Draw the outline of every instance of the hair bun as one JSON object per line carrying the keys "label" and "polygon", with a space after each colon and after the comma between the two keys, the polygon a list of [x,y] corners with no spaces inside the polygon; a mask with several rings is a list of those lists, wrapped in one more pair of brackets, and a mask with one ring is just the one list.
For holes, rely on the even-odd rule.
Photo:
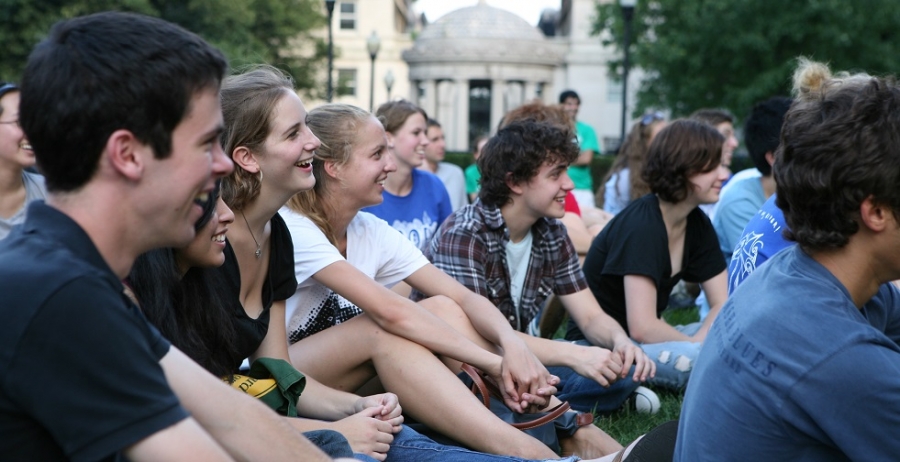
{"label": "hair bun", "polygon": [[798,99],[807,100],[819,93],[826,82],[832,78],[832,74],[827,65],[819,62],[812,61],[805,57],[798,57],[798,65],[793,75],[793,92]]}

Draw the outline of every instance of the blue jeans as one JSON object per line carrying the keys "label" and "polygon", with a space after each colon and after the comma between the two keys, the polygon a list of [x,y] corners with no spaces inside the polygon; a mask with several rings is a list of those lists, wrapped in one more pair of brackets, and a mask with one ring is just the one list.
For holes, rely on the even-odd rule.
{"label": "blue jeans", "polygon": [[[411,428],[403,426],[402,430],[394,436],[394,440],[387,455],[386,462],[407,462],[430,461],[455,462],[528,462],[528,460],[510,456],[502,456],[476,452],[460,447],[440,444],[420,434]],[[548,459],[553,461],[574,462],[581,459],[575,456],[561,459]]]}
{"label": "blue jeans", "polygon": [[[692,369],[699,354],[702,343],[683,341],[672,341],[654,344],[638,344],[649,358],[656,362],[656,376],[648,381],[650,384],[679,391],[684,389],[687,384]],[[701,326],[700,321],[686,325],[673,326],[682,333],[689,336],[695,334]]]}
{"label": "blue jeans", "polygon": [[[619,409],[640,384],[631,379],[634,371],[633,365],[628,377],[618,380],[606,388],[590,378],[581,376],[569,367],[557,366],[552,366],[547,368],[550,373],[559,377],[561,382],[557,386],[558,392],[556,396],[563,401],[568,401],[573,409],[583,412],[593,412],[602,415],[612,413]],[[572,343],[584,346],[591,346],[587,340],[580,340]]]}
{"label": "blue jeans", "polygon": [[343,435],[338,432],[330,430],[315,430],[313,431],[303,432],[303,435],[324,452],[333,458],[346,457],[353,457],[354,455],[348,441]]}

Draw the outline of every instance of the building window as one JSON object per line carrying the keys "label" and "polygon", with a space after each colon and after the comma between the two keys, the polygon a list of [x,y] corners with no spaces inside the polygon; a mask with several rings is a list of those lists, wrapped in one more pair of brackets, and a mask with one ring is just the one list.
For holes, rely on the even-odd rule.
{"label": "building window", "polygon": [[340,96],[357,96],[357,69],[338,69],[338,81],[337,94]]}
{"label": "building window", "polygon": [[340,24],[340,30],[356,30],[356,25],[357,14],[356,7],[356,3],[351,1],[342,1],[340,4],[339,14]]}

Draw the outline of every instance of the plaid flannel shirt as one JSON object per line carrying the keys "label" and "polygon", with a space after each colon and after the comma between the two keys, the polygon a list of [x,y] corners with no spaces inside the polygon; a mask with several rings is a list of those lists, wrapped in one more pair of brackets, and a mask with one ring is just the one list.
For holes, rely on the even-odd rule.
{"label": "plaid flannel shirt", "polygon": [[[575,251],[563,224],[557,219],[540,218],[532,227],[533,244],[519,309],[513,302],[510,291],[510,275],[506,260],[506,245],[509,241],[509,232],[498,207],[485,206],[479,199],[474,203],[456,211],[442,224],[424,253],[433,264],[474,292],[487,298],[499,308],[514,329],[524,332],[529,322],[536,317],[550,294],[567,295],[588,288]],[[414,291],[412,297],[416,300],[424,298],[423,294]]]}

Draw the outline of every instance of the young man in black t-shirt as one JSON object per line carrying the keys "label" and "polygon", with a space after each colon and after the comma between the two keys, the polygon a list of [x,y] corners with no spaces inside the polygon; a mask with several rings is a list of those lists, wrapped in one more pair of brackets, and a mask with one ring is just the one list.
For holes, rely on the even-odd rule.
{"label": "young man in black t-shirt", "polygon": [[327,460],[326,456],[260,403],[220,382],[167,343],[123,294],[122,279],[138,254],[157,247],[186,245],[194,236],[194,224],[215,181],[233,169],[218,141],[223,126],[218,92],[227,64],[221,53],[193,34],[158,19],[123,13],[102,13],[57,23],[32,53],[24,73],[21,95],[20,123],[33,146],[49,192],[48,201],[31,203],[27,220],[0,244],[0,318],[0,454],[11,460],[225,460],[252,457],[283,460]]}

